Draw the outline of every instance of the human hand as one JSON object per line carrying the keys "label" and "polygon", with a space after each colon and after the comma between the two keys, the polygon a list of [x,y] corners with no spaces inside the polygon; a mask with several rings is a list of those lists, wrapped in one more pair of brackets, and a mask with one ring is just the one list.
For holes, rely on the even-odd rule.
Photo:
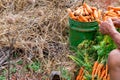
{"label": "human hand", "polygon": [[112,20],[114,24],[115,27],[120,28],[120,19],[118,18],[112,18]]}
{"label": "human hand", "polygon": [[100,26],[99,24],[100,30],[100,32],[103,34],[109,35],[115,31],[116,31],[116,30],[113,23],[111,19],[109,17],[109,19],[103,22],[101,22]]}

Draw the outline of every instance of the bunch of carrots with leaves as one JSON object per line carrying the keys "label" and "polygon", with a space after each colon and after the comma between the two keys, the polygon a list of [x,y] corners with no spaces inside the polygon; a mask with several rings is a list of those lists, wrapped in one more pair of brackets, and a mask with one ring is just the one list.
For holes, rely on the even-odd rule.
{"label": "bunch of carrots with leaves", "polygon": [[82,22],[86,22],[99,21],[99,20],[102,16],[101,15],[102,10],[99,10],[95,7],[90,7],[88,4],[84,3],[83,4],[83,5],[75,8],[75,10],[71,11],[73,10],[69,9],[67,10],[69,14],[69,17],[74,20],[76,20]]}
{"label": "bunch of carrots with leaves", "polygon": [[108,66],[107,62],[108,54],[109,52],[115,48],[116,48],[116,47],[111,38],[107,36],[104,36],[104,38],[101,34],[100,36],[97,36],[95,41],[90,41],[86,40],[79,44],[78,47],[78,53],[77,51],[75,56],[71,56],[70,54],[70,58],[77,63],[80,68],[80,69],[76,78],[76,80],[110,80],[110,78]]}

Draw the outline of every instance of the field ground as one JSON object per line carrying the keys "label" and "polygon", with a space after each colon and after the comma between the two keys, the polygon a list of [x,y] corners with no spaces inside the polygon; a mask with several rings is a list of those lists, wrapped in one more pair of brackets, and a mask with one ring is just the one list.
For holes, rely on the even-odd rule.
{"label": "field ground", "polygon": [[[70,51],[69,48],[69,36],[68,15],[66,9],[69,8],[73,8],[77,6],[77,5],[81,5],[82,0],[36,0],[34,3],[34,0],[0,0],[0,80],[6,80],[10,76],[11,80],[49,80],[49,76],[51,72],[57,70],[57,71],[61,71],[62,74],[61,74],[64,79],[69,80],[69,79],[74,80],[75,75],[73,74],[78,70],[75,70],[76,66],[76,64],[67,56],[71,54],[74,55],[74,52]],[[101,7],[102,3],[97,2],[97,0],[93,5],[93,1],[86,0],[87,3],[91,5],[97,6],[99,8],[104,8],[107,4],[106,2],[106,5]],[[10,60],[9,60],[8,56],[10,55]],[[9,61],[10,61],[10,65],[8,65]]]}

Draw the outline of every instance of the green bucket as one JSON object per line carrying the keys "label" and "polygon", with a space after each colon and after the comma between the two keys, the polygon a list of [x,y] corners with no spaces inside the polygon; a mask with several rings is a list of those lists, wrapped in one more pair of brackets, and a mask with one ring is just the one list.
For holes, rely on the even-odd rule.
{"label": "green bucket", "polygon": [[70,48],[75,49],[77,48],[78,44],[82,42],[84,40],[94,40],[94,38],[95,38],[98,27],[98,25],[97,21],[91,22],[82,22],[76,21],[70,18],[69,19],[69,27],[70,25],[69,38]]}

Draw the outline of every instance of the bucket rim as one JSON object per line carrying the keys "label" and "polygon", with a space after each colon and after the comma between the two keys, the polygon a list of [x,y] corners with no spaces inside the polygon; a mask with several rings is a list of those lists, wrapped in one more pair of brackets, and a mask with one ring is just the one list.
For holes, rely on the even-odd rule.
{"label": "bucket rim", "polygon": [[81,23],[96,23],[98,21],[94,20],[96,21],[86,22],[81,22],[73,19],[69,17],[70,20],[75,21]]}

